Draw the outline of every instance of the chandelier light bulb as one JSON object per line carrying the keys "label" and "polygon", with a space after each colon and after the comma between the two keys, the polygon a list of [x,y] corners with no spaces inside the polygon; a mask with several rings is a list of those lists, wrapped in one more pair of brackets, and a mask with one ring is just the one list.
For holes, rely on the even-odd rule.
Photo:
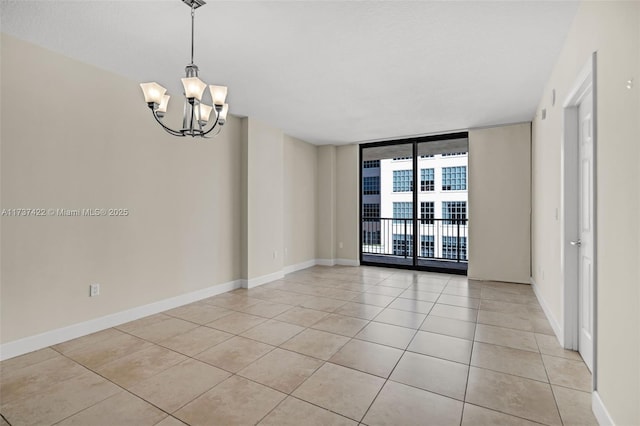
{"label": "chandelier light bulb", "polygon": [[183,84],[185,96],[189,99],[196,99],[200,102],[206,88],[206,84],[197,77],[189,77],[187,78],[181,78]]}
{"label": "chandelier light bulb", "polygon": [[141,89],[142,88],[145,99],[145,102],[149,103],[153,103],[160,104],[165,93],[167,89],[155,82],[150,82],[148,83],[144,83],[140,84]]}
{"label": "chandelier light bulb", "polygon": [[218,121],[221,125],[225,123],[229,107],[228,104],[224,104],[218,116]]}
{"label": "chandelier light bulb", "polygon": [[209,87],[214,105],[219,106],[224,106],[227,94],[227,90],[228,90],[226,86],[222,86],[210,85]]}
{"label": "chandelier light bulb", "polygon": [[213,109],[214,108],[210,106],[205,104],[199,104],[195,109],[195,113],[196,119],[204,123],[208,122],[210,117],[210,115]]}
{"label": "chandelier light bulb", "polygon": [[169,95],[164,95],[161,100],[156,111],[159,113],[166,113],[168,104],[170,97]]}

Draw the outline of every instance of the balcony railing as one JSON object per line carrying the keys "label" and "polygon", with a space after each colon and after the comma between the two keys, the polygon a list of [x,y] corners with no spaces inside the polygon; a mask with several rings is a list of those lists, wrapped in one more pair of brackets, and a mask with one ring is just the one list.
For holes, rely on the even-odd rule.
{"label": "balcony railing", "polygon": [[416,219],[417,228],[414,233],[414,219],[380,218],[363,218],[361,222],[362,236],[362,254],[398,256],[406,258],[413,257],[413,238],[415,234],[418,241],[417,248],[417,257],[421,259],[428,259],[464,262],[468,261],[468,219]]}

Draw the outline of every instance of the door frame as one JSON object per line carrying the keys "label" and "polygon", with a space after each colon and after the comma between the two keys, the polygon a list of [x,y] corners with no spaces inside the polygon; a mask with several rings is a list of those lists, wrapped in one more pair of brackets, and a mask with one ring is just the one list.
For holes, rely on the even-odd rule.
{"label": "door frame", "polygon": [[[420,211],[418,203],[419,186],[420,182],[419,178],[418,159],[418,144],[426,142],[432,142],[466,138],[468,141],[469,131],[456,131],[456,132],[432,135],[418,136],[401,139],[384,140],[380,141],[359,143],[358,170],[358,177],[359,183],[358,187],[359,195],[358,219],[359,247],[359,264],[365,266],[372,266],[443,273],[458,275],[467,275],[468,268],[461,269],[452,267],[448,267],[446,262],[442,262],[442,266],[423,266],[419,265],[417,260],[419,251],[419,243],[418,238],[413,238],[412,245],[413,252],[412,261],[412,265],[401,265],[389,263],[381,263],[365,260],[362,250],[363,242],[362,222],[363,188],[363,149],[395,145],[412,144],[412,160],[414,189],[412,198],[413,208],[413,229],[417,229],[418,215]],[[468,255],[468,243],[467,245],[467,257]]]}
{"label": "door frame", "polygon": [[597,350],[597,264],[597,243],[598,239],[597,226],[597,108],[596,74],[597,53],[593,52],[575,80],[563,104],[563,140],[561,146],[561,176],[562,180],[561,209],[562,216],[561,227],[561,267],[564,285],[563,297],[564,317],[563,336],[559,336],[562,344],[567,349],[578,350],[579,332],[579,275],[578,252],[569,242],[579,238],[579,218],[578,195],[579,183],[578,162],[579,125],[578,108],[585,94],[590,90],[592,94],[593,122],[593,174],[594,184],[592,188],[593,204],[593,257],[594,261],[593,292],[592,296],[593,304],[593,389],[596,390]]}

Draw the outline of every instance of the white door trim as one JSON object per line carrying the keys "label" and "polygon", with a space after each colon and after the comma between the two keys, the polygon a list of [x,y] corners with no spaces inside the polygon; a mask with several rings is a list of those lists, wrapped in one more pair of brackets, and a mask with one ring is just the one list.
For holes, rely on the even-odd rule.
{"label": "white door trim", "polygon": [[[597,134],[597,111],[596,74],[596,52],[594,52],[578,75],[563,104],[564,119],[563,123],[564,131],[561,149],[561,176],[562,180],[561,191],[561,212],[562,216],[561,227],[562,242],[561,249],[561,267],[564,285],[563,300],[564,313],[563,318],[563,344],[566,349],[578,350],[579,327],[578,252],[569,242],[578,239],[578,146],[578,107],[586,93],[591,90],[593,97],[593,154],[594,182],[596,182],[597,158],[596,154]],[[594,320],[593,341],[593,389],[596,389],[597,367],[597,326],[597,242],[597,220],[596,213],[598,208],[594,208],[594,257],[593,316]],[[594,207],[597,205],[597,185],[593,186]]]}

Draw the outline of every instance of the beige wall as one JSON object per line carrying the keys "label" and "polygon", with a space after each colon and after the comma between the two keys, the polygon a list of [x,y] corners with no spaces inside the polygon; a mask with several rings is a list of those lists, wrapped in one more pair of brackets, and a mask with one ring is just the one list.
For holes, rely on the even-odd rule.
{"label": "beige wall", "polygon": [[284,263],[286,267],[315,260],[316,255],[316,220],[317,210],[316,191],[318,179],[317,147],[285,134],[284,139],[284,209],[283,214],[284,226]]}
{"label": "beige wall", "polygon": [[[137,83],[2,34],[1,89],[2,93],[1,152],[1,208],[129,208],[128,217],[2,217],[1,314],[1,342],[7,342],[240,278],[241,189],[240,184],[240,120],[231,116],[221,135],[204,143],[178,139],[168,135],[156,124],[144,103]],[[89,283],[101,283],[102,289],[100,297],[88,298]]]}
{"label": "beige wall", "polygon": [[358,218],[359,192],[358,178],[359,174],[358,151],[358,145],[324,145],[317,148],[317,168],[318,172],[317,189],[317,240],[316,251],[318,258],[324,262],[354,264],[359,263],[359,225]]}
{"label": "beige wall", "polygon": [[[579,73],[593,51],[597,51],[597,145],[596,149],[597,211],[597,390],[615,423],[619,425],[640,424],[640,272],[637,266],[640,259],[639,235],[640,193],[631,183],[640,181],[639,161],[640,73],[640,2],[584,2],[581,6],[547,85],[538,110],[547,108],[547,118],[543,121],[537,116],[533,123],[533,238],[532,245],[533,277],[545,302],[560,322],[563,315],[563,289],[560,260],[560,223],[554,211],[560,208],[560,159],[562,136],[562,104]],[[553,107],[550,101],[552,89],[556,90],[558,100]],[[626,81],[633,78],[635,82],[633,90],[626,89]]]}
{"label": "beige wall", "polygon": [[247,269],[246,278],[251,279],[260,277],[281,271],[283,266],[283,208],[284,204],[283,143],[283,132],[253,118],[246,118],[247,124],[247,226]]}
{"label": "beige wall", "polygon": [[240,218],[241,222],[240,245],[241,252],[240,254],[241,258],[240,262],[241,266],[241,278],[246,280],[248,276],[248,200],[247,196],[248,192],[248,136],[249,122],[248,118],[241,118],[240,163],[240,191],[241,205]]}
{"label": "beige wall", "polygon": [[358,180],[359,172],[359,145],[343,145],[336,148],[336,219],[336,258],[355,262],[359,262],[359,222],[358,218],[359,206],[359,184]]}
{"label": "beige wall", "polygon": [[476,279],[528,283],[530,275],[530,154],[531,140],[530,123],[520,124],[469,131],[469,254],[468,277]]}
{"label": "beige wall", "polygon": [[[282,272],[284,266],[312,262],[316,257],[317,148],[256,120],[230,117],[219,137],[205,141],[180,140],[161,131],[144,104],[137,83],[2,34],[1,107],[3,111],[1,127],[1,208],[129,208],[128,217],[1,217],[0,335],[2,344],[243,278],[249,280]],[[32,119],[33,99],[39,99],[43,87],[31,84],[42,75],[47,75],[47,95],[41,102],[42,113],[36,120]],[[101,296],[88,298],[88,286],[92,283],[101,283]],[[175,105],[166,120],[178,117],[180,108]],[[87,101],[88,93],[100,102]]]}
{"label": "beige wall", "polygon": [[336,147],[332,145],[325,145],[317,147],[317,152],[318,156],[317,161],[318,174],[317,187],[317,221],[316,225],[317,233],[316,254],[319,259],[333,261],[336,256],[335,228],[336,220]]}

